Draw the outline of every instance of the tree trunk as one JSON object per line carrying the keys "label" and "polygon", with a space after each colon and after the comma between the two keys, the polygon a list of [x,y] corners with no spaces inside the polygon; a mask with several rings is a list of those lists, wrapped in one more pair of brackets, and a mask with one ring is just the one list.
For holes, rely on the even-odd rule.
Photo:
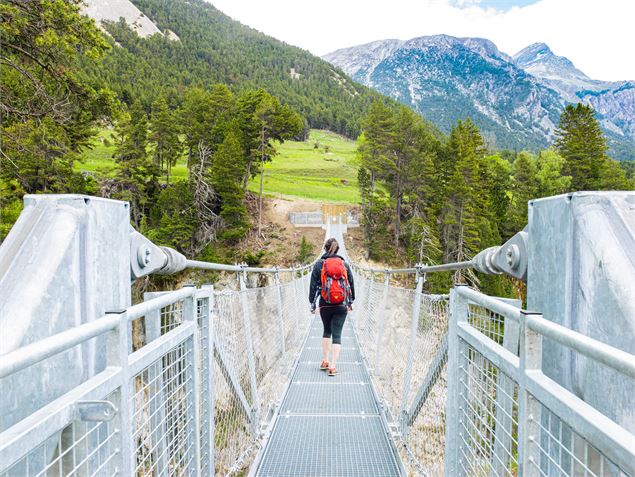
{"label": "tree trunk", "polygon": [[264,165],[265,148],[264,133],[264,127],[261,131],[261,166],[260,179],[259,202],[259,208],[258,231],[258,237],[262,236],[262,203],[263,187]]}

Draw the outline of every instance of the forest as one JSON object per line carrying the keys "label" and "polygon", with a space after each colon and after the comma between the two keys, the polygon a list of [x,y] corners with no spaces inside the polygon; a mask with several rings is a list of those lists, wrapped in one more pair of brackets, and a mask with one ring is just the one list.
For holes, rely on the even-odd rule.
{"label": "forest", "polygon": [[[418,114],[343,77],[332,80],[337,71],[310,54],[236,24],[203,1],[180,2],[143,0],[144,10],[180,36],[180,43],[158,36],[142,40],[123,23],[107,25],[107,36],[80,12],[77,0],[39,0],[30,2],[4,2],[0,4],[0,109],[2,116],[2,145],[0,159],[0,240],[4,238],[20,213],[23,195],[37,193],[81,193],[130,201],[132,225],[157,243],[173,247],[191,257],[215,261],[236,261],[231,249],[251,230],[261,232],[263,195],[247,191],[249,178],[262,176],[264,164],[275,159],[277,147],[286,140],[306,138],[309,127],[327,128],[358,139],[359,181],[365,242],[369,258],[389,264],[439,263],[466,260],[484,248],[501,243],[525,226],[529,199],[580,190],[634,189],[633,164],[620,164],[608,157],[606,142],[592,108],[581,104],[565,107],[551,148],[537,152],[488,150],[478,128],[468,118],[456,124],[447,138]],[[114,128],[114,175],[104,176],[82,173],[75,166],[92,146],[100,128]],[[462,280],[498,295],[512,295],[515,284],[505,278],[464,275],[429,277],[428,289],[443,290],[453,280]],[[176,159],[187,157],[188,180],[176,180],[170,175]],[[308,79],[295,82],[287,73],[293,67]],[[199,37],[196,49],[187,42]]]}

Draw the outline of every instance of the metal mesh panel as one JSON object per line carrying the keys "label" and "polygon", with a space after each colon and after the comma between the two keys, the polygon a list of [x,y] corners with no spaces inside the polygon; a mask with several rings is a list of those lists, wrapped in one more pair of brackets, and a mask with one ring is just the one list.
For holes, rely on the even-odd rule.
{"label": "metal mesh panel", "polygon": [[161,335],[165,334],[183,322],[183,302],[176,302],[165,307],[161,309],[160,317]]}
{"label": "metal mesh panel", "polygon": [[133,440],[136,449],[135,475],[142,476],[163,475],[176,476],[193,474],[195,465],[193,408],[194,404],[192,379],[194,362],[192,337],[169,351],[134,377],[132,381],[135,391],[132,404],[134,429]]}
{"label": "metal mesh panel", "polygon": [[229,473],[244,451],[252,445],[253,439],[250,428],[250,416],[244,406],[242,399],[250,406],[251,400],[248,364],[245,351],[246,335],[242,325],[239,295],[235,292],[228,291],[214,294],[215,338],[215,362],[214,366],[215,386],[214,420],[215,426],[214,444],[215,448],[215,470],[217,475],[225,475]]}
{"label": "metal mesh panel", "polygon": [[[217,378],[215,382],[215,472],[222,476],[240,471],[247,465],[257,442],[259,429],[269,416],[274,405],[280,398],[288,380],[291,368],[309,324],[307,295],[309,275],[296,277],[289,274],[290,281],[265,287],[232,292],[215,293],[215,371]],[[253,409],[255,405],[252,386],[255,381],[258,409]],[[250,362],[250,352],[253,365],[253,377]]]}
{"label": "metal mesh panel", "polygon": [[213,406],[212,402],[213,397],[210,393],[211,387],[210,379],[211,365],[209,358],[210,347],[214,345],[210,341],[210,333],[209,298],[199,298],[196,302],[196,312],[197,322],[199,329],[199,344],[200,354],[198,368],[200,387],[200,409],[199,413],[201,422],[200,431],[201,462],[200,463],[201,473],[204,475],[213,475],[212,460],[213,445],[212,436],[213,430],[210,426],[212,418]]}
{"label": "metal mesh panel", "polygon": [[461,475],[470,476],[511,476],[516,475],[518,464],[517,458],[518,450],[518,384],[512,379],[503,373],[492,363],[476,350],[461,340],[460,351],[459,400],[459,452],[458,461]]}
{"label": "metal mesh panel", "polygon": [[470,325],[493,341],[503,346],[505,318],[501,315],[494,312],[482,306],[471,303],[468,306],[468,321]]}
{"label": "metal mesh panel", "polygon": [[628,477],[625,471],[621,470],[592,445],[573,430],[548,408],[540,403],[540,416],[531,420],[538,425],[537,438],[531,441],[529,452],[533,457],[530,461],[537,475],[548,477],[564,477],[573,476],[596,477]]}
{"label": "metal mesh panel", "polygon": [[405,441],[407,454],[413,466],[423,474],[432,477],[440,477],[444,475],[445,451],[446,402],[447,396],[447,365],[445,365],[435,373],[437,373],[427,398],[423,403],[416,417],[409,427]]}
{"label": "metal mesh panel", "polygon": [[63,476],[73,477],[89,475],[94,476],[112,476],[117,475],[118,433],[113,422],[90,422],[74,421],[59,432],[45,440],[41,445],[33,449],[4,472],[0,473],[1,477],[36,477]]}
{"label": "metal mesh panel", "polygon": [[373,380],[380,398],[394,421],[401,420],[405,450],[415,470],[428,475],[442,475],[444,467],[445,433],[445,409],[447,378],[446,359],[447,353],[448,305],[447,297],[421,294],[415,336],[412,338],[413,316],[417,295],[414,290],[405,289],[370,280],[362,275],[358,275],[356,285],[361,290],[353,321],[360,343],[362,353],[373,369]]}

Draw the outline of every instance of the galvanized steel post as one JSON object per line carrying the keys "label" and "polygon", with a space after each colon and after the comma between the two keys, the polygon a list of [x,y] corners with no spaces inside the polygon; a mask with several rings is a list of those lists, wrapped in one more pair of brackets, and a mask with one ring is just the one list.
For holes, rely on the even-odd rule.
{"label": "galvanized steel post", "polygon": [[276,289],[277,303],[278,323],[281,355],[285,353],[285,337],[284,322],[283,305],[281,289],[281,284],[280,279],[279,272],[276,268],[274,275],[274,280]]}
{"label": "galvanized steel post", "polygon": [[214,291],[212,285],[203,285],[200,290],[205,293],[199,297],[202,301],[200,308],[200,324],[201,342],[206,344],[206,347],[201,347],[201,376],[207,375],[207,379],[201,379],[201,392],[204,397],[201,407],[201,464],[207,463],[208,467],[201,466],[202,475],[210,476],[214,474],[214,437],[215,433],[214,418],[214,387],[215,383],[214,348],[214,321],[213,317],[214,301]]}
{"label": "galvanized steel post", "polygon": [[529,328],[526,322],[526,317],[543,317],[538,313],[521,311],[520,337],[519,404],[518,429],[518,455],[519,475],[526,477],[532,477],[542,475],[539,459],[540,449],[539,445],[540,435],[541,405],[527,390],[528,373],[535,372],[542,373],[542,336]]}
{"label": "galvanized steel post", "polygon": [[256,436],[258,431],[259,413],[260,406],[257,385],[254,352],[248,302],[247,297],[246,272],[244,269],[240,276],[240,296],[243,318],[243,322],[246,340],[246,347],[248,362],[252,400],[251,405],[251,417],[250,415],[252,435]]}
{"label": "galvanized steel post", "polygon": [[377,337],[375,345],[375,352],[373,374],[375,375],[379,375],[381,364],[381,344],[385,329],[386,319],[386,314],[390,276],[386,268],[384,280],[384,287],[382,297],[381,305],[379,308],[378,319],[380,320],[378,323]]}
{"label": "galvanized steel post", "polygon": [[[512,441],[511,430],[513,426],[514,384],[511,378],[500,372],[496,376],[496,402],[494,410],[494,418],[496,423],[494,431],[494,451],[491,457],[491,468],[490,473],[492,477],[505,474],[510,465],[508,461],[511,455]],[[513,319],[505,318],[503,336],[503,347],[518,356],[520,324]],[[522,300],[502,299],[504,301],[520,309],[522,305]]]}
{"label": "galvanized steel post", "polygon": [[128,329],[129,325],[126,311],[116,311],[105,313],[119,315],[119,323],[116,329],[107,335],[107,365],[121,368],[121,384],[118,391],[114,393],[113,402],[118,411],[114,420],[119,442],[120,465],[115,470],[118,474],[126,476],[134,475],[135,471],[136,451],[133,440],[134,428],[134,411],[132,404],[134,393],[134,383],[128,369],[128,351],[130,346]]}
{"label": "galvanized steel post", "polygon": [[422,296],[422,289],[424,281],[424,275],[420,274],[418,269],[417,276],[417,282],[415,292],[412,315],[409,346],[402,391],[402,399],[400,411],[400,430],[402,437],[406,432],[407,422],[408,400],[414,357],[417,331],[418,327]]}
{"label": "galvanized steel post", "polygon": [[303,308],[300,304],[299,296],[302,296],[298,292],[298,281],[301,285],[301,280],[298,279],[297,274],[298,273],[295,268],[293,268],[292,275],[293,286],[294,298],[294,302],[296,311],[295,315],[296,327],[296,337],[299,341],[302,335],[300,329],[301,322],[300,321],[300,316],[302,312]]}
{"label": "galvanized steel post", "polygon": [[448,368],[446,412],[445,459],[445,477],[455,477],[459,475],[458,462],[458,454],[462,433],[459,427],[459,416],[461,404],[461,397],[464,393],[461,388],[459,382],[464,366],[461,354],[458,333],[458,322],[467,322],[469,311],[467,298],[460,294],[459,288],[466,285],[456,285],[450,292],[450,317],[448,337]]}
{"label": "galvanized steel post", "polygon": [[[188,419],[193,427],[193,432],[189,433],[189,444],[194,451],[194,459],[190,461],[190,467],[189,471],[193,475],[200,476],[200,464],[201,458],[200,446],[201,442],[200,437],[200,375],[196,367],[200,361],[200,350],[199,331],[198,326],[195,326],[193,335],[186,340],[186,351],[185,356],[189,358],[189,363],[186,362],[188,378],[192,384],[192,391],[190,405],[188,411]],[[196,296],[194,293],[192,296],[184,299],[183,306],[183,322],[191,322],[197,325],[196,308]],[[187,284],[186,287],[194,287],[194,285]]]}
{"label": "galvanized steel post", "polygon": [[[150,406],[151,425],[152,429],[160,429],[164,422],[166,422],[165,415],[166,408],[165,403],[163,374],[164,375],[163,365],[161,364],[160,369],[154,366],[148,367],[148,374],[149,392],[153,397],[149,401]],[[157,477],[163,477],[168,475],[168,455],[166,437],[166,433],[162,432],[157,432],[150,435],[153,448],[156,448],[156,453],[158,457],[157,468]],[[146,341],[149,343],[161,337],[161,309],[156,309],[146,314],[144,318],[145,325]],[[163,292],[149,292],[144,294],[144,301],[150,300],[164,294]]]}

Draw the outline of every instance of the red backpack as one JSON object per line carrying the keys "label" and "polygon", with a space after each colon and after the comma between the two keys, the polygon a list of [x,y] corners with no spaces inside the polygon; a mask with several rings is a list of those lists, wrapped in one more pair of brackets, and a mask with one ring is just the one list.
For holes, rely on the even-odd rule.
{"label": "red backpack", "polygon": [[340,257],[329,257],[324,260],[321,273],[321,296],[326,303],[333,304],[341,304],[347,301],[351,293],[347,272],[344,262]]}

